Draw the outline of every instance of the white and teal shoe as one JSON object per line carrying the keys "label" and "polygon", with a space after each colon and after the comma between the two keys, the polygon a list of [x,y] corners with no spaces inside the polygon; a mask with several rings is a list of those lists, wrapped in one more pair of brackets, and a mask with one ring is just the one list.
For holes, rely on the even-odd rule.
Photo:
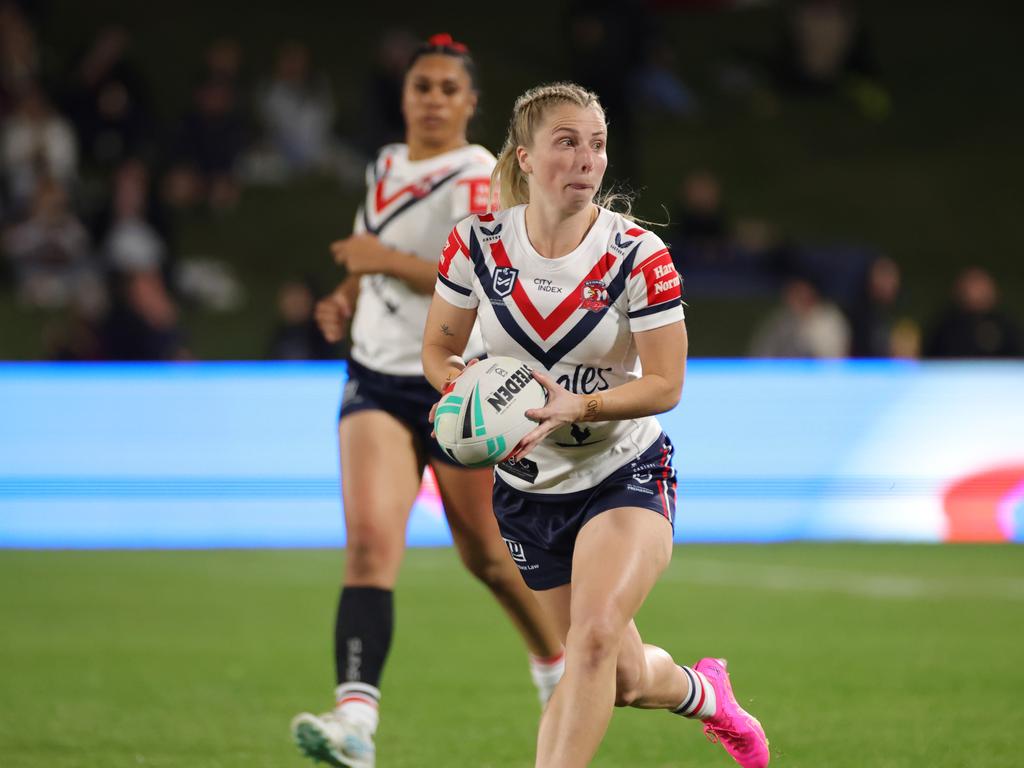
{"label": "white and teal shoe", "polygon": [[315,761],[342,768],[375,768],[375,749],[372,733],[365,727],[348,719],[336,711],[317,716],[309,713],[301,713],[294,718],[290,726],[293,737],[301,752]]}

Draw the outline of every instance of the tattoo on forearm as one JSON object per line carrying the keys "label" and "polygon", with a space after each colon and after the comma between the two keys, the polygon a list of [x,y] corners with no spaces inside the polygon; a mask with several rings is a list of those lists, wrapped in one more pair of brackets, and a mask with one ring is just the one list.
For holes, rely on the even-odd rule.
{"label": "tattoo on forearm", "polygon": [[447,323],[441,323],[441,331],[443,335],[448,336],[454,336],[455,334],[451,332]]}
{"label": "tattoo on forearm", "polygon": [[602,410],[603,400],[601,395],[595,394],[588,399],[585,404],[585,410],[584,419],[587,421],[595,421]]}

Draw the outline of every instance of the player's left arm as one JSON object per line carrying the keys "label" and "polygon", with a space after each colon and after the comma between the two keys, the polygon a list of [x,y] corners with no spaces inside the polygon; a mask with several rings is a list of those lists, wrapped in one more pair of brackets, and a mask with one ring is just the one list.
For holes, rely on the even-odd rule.
{"label": "player's left arm", "polygon": [[583,401],[583,418],[576,421],[601,421],[637,418],[658,414],[670,410],[679,403],[683,386],[688,348],[688,338],[684,320],[633,334],[642,368],[642,374],[640,378],[600,393],[579,396]]}
{"label": "player's left arm", "polygon": [[640,378],[601,392],[585,395],[573,394],[545,374],[535,371],[534,376],[548,390],[548,402],[542,409],[527,410],[526,416],[539,422],[537,427],[522,440],[512,455],[517,460],[525,455],[551,432],[565,424],[598,421],[622,420],[650,416],[670,410],[679,402],[684,381],[688,342],[685,321],[679,321],[649,330],[633,333],[643,370]]}

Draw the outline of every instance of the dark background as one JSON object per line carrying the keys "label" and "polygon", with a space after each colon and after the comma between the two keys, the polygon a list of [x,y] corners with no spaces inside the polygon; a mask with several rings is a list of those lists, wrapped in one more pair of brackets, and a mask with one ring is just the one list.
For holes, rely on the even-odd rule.
{"label": "dark background", "polygon": [[[629,99],[629,117],[611,114],[612,176],[637,192],[636,213],[646,220],[670,223],[662,235],[673,245],[677,193],[686,174],[705,168],[717,177],[729,222],[763,222],[778,241],[806,251],[827,276],[885,253],[903,269],[904,311],[925,330],[948,301],[953,280],[965,266],[980,265],[994,276],[1003,309],[1020,321],[1024,290],[1020,180],[1024,171],[1021,12],[1017,3],[878,2],[857,3],[869,65],[823,93],[806,94],[787,85],[779,73],[789,4],[696,2],[617,4],[614,13],[624,20],[602,44],[605,64],[657,45],[670,56],[666,67],[688,88],[696,107],[676,117]],[[162,136],[187,109],[206,47],[217,37],[233,37],[242,45],[244,76],[251,84],[268,75],[281,42],[293,38],[310,46],[314,67],[329,76],[337,107],[335,134],[355,146],[363,139],[368,82],[381,33],[399,25],[419,37],[446,30],[469,45],[477,59],[484,99],[471,137],[496,152],[501,143],[513,99],[531,85],[576,75],[580,64],[567,40],[570,9],[556,3],[524,1],[505,7],[466,3],[379,4],[379,9],[315,3],[181,2],[155,4],[69,0],[21,4],[35,29],[42,81],[49,92],[58,92],[75,60],[99,29],[116,22],[130,33],[130,56],[144,77]],[[188,355],[201,359],[264,358],[278,322],[277,295],[282,282],[296,278],[311,280],[325,293],[339,276],[326,251],[330,240],[348,234],[360,191],[330,175],[311,174],[278,186],[244,185],[236,206],[213,212],[200,206],[171,211],[173,260],[208,257],[227,265],[244,290],[244,300],[230,312],[212,309],[175,292]],[[783,272],[735,283],[728,264],[711,275],[685,274],[692,353],[707,356],[744,355],[758,323],[776,303]],[[0,285],[0,358],[51,358],[53,341],[67,322],[66,312],[28,308],[17,300],[9,280]],[[631,124],[631,147],[614,146],[625,122]]]}

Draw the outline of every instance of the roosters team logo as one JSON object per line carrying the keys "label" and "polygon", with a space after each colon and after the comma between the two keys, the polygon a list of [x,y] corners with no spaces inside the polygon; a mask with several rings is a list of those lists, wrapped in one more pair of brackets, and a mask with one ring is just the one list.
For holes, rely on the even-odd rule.
{"label": "roosters team logo", "polygon": [[609,305],[609,298],[606,284],[602,281],[598,280],[591,280],[584,283],[581,290],[581,297],[580,306],[592,312],[598,312],[606,309]]}

